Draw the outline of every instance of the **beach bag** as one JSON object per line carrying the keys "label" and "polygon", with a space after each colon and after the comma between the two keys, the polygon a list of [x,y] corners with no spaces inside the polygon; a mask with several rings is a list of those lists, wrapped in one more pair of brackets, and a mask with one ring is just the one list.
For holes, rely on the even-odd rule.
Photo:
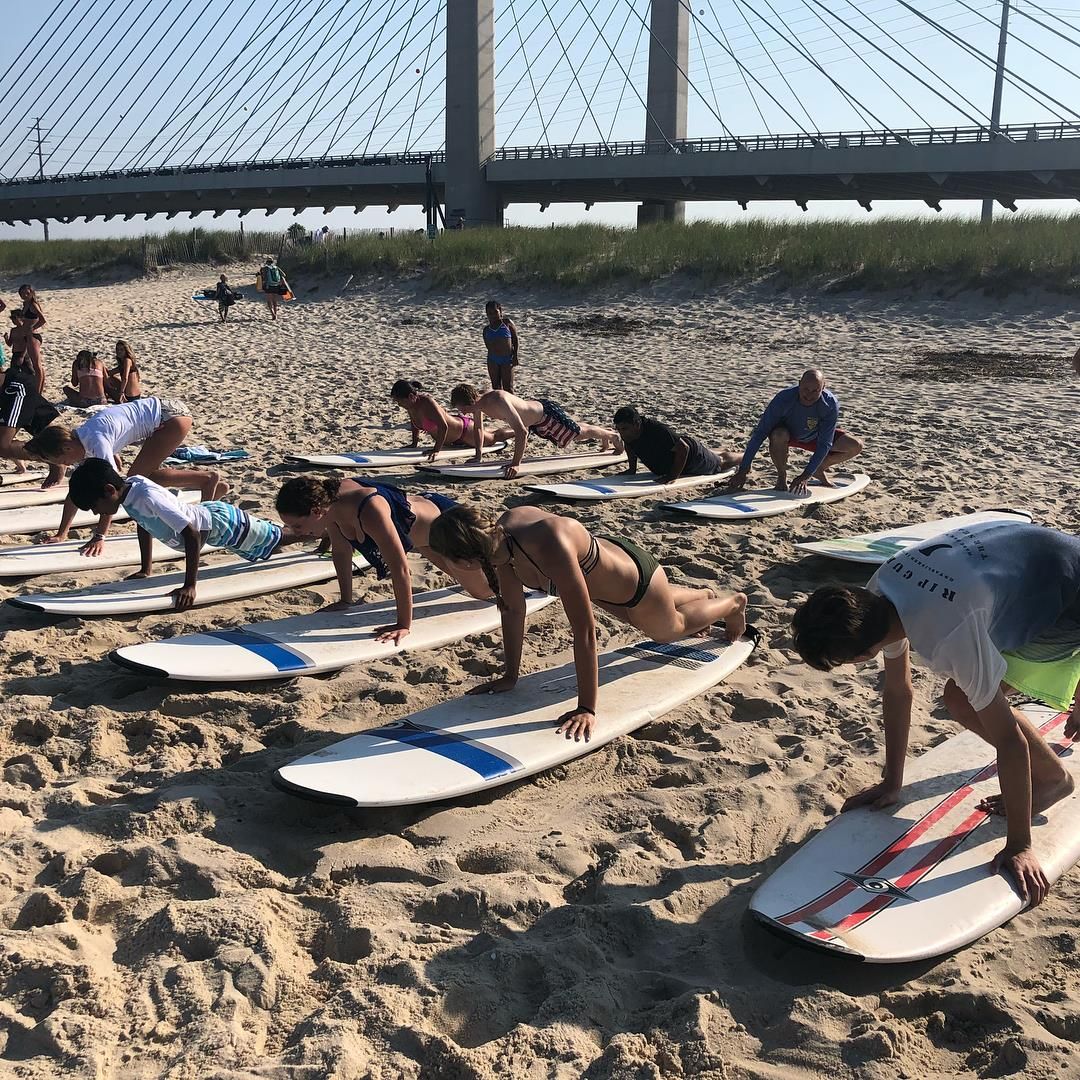
{"label": "beach bag", "polygon": [[282,284],[282,274],[279,268],[275,266],[266,266],[262,273],[265,291],[271,291],[280,292]]}

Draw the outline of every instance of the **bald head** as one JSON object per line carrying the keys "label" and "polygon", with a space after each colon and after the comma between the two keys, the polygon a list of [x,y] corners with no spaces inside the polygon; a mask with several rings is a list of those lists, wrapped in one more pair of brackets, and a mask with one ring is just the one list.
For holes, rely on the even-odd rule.
{"label": "bald head", "polygon": [[825,377],[823,371],[815,368],[806,370],[801,377],[799,383],[799,396],[801,404],[808,407],[816,403],[820,398],[825,388]]}

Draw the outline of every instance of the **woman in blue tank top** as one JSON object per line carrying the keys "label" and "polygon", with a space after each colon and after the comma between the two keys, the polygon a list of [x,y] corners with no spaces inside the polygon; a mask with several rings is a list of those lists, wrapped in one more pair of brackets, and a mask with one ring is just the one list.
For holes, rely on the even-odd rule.
{"label": "woman in blue tank top", "polygon": [[486,306],[487,322],[483,329],[483,337],[487,352],[487,363],[490,380],[493,389],[513,390],[513,369],[519,364],[518,355],[518,338],[517,329],[512,320],[503,316],[501,305],[495,301],[489,301]]}
{"label": "woman in blue tank top", "polygon": [[345,610],[353,604],[353,551],[360,552],[381,579],[391,578],[396,602],[396,624],[377,629],[378,640],[398,643],[410,633],[412,622],[412,589],[407,554],[415,549],[459,583],[471,595],[479,599],[491,598],[492,591],[481,571],[452,571],[449,562],[428,546],[431,524],[446,510],[455,505],[454,500],[431,491],[410,495],[397,487],[364,478],[348,479],[303,476],[288,480],[277,493],[276,509],[286,527],[302,536],[329,536],[341,599],[326,610]]}

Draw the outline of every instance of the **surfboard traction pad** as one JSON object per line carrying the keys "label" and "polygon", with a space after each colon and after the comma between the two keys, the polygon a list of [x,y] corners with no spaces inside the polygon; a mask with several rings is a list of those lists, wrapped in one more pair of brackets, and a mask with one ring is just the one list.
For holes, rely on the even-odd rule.
{"label": "surfboard traction pad", "polygon": [[[630,655],[691,669],[714,661],[718,652],[730,643],[717,635],[715,646],[707,648],[687,646],[677,642],[668,644],[644,640],[611,650],[624,655]],[[310,802],[346,806],[353,809],[362,809],[354,800],[346,796],[318,791],[298,785],[280,776],[279,770],[275,769],[271,779],[273,785],[281,791]],[[417,724],[408,716],[399,720],[354,733],[373,735],[385,732],[397,736],[404,730],[421,735],[428,733],[439,734],[439,729],[430,728]],[[744,636],[751,644],[751,657],[761,643],[763,634],[756,626],[748,623]],[[325,749],[344,740],[337,738],[320,749]],[[522,775],[522,780],[548,770]],[[581,757],[589,756],[586,751]]]}

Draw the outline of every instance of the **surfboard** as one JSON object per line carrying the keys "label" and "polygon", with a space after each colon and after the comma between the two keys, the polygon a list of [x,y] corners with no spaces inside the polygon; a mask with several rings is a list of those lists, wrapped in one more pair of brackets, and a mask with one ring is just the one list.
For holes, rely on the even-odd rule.
{"label": "surfboard", "polygon": [[48,470],[31,468],[22,473],[12,472],[0,472],[0,486],[9,488],[16,485],[39,483],[48,477]]}
{"label": "surfboard", "polygon": [[556,733],[558,718],[577,704],[577,681],[573,662],[522,678],[514,689],[504,694],[464,696],[338,742],[288,764],[275,772],[274,781],[279,788],[304,797],[364,808],[441,801],[505,784],[581,757],[638,728],[713,687],[745,661],[754,649],[755,634],[733,644],[713,636],[697,636],[666,645],[646,640],[610,650],[599,656],[599,692],[596,722],[590,742],[575,742]]}
{"label": "surfboard", "polygon": [[[55,531],[59,526],[62,510],[58,505],[47,505],[0,510],[0,535],[29,534],[44,531]],[[98,521],[98,514],[88,511],[77,511],[72,520],[71,528],[94,524]],[[200,501],[199,493],[192,491],[174,492],[182,502],[188,503]],[[115,522],[126,520],[129,516],[121,506],[112,519]]]}
{"label": "surfboard", "polygon": [[[0,547],[0,578],[37,576],[51,574],[75,574],[97,570],[140,565],[141,558],[135,532],[122,535],[110,535],[105,538],[103,555],[91,558],[79,554],[87,539],[70,540],[56,544],[37,544]],[[152,551],[154,562],[181,559],[185,554],[154,540]]]}
{"label": "surfboard", "polygon": [[819,541],[798,543],[794,546],[799,550],[840,560],[873,565],[880,565],[899,552],[947,531],[991,521],[1013,521],[1026,524],[1033,519],[1027,512],[1007,510],[993,510],[946,518],[849,537]]}
{"label": "surfboard", "polygon": [[[375,640],[374,629],[395,623],[395,602],[391,599],[336,612],[320,612],[123,647],[112,652],[109,657],[117,664],[157,678],[223,683],[288,678],[338,670],[350,665],[438,647],[500,626],[500,615],[495,603],[473,599],[455,587],[413,595],[414,619],[411,633],[399,646]],[[528,594],[527,607],[530,614],[546,606],[555,599],[541,593]]]}
{"label": "surfboard", "polygon": [[[405,447],[382,451],[358,452],[345,452],[329,455],[285,455],[286,464],[300,464],[314,467],[348,469],[360,466],[365,469],[376,469],[420,465],[426,463],[431,451],[430,447]],[[440,452],[439,461],[461,461],[475,456],[475,449],[470,447],[445,449]],[[506,443],[500,442],[484,448],[485,454],[504,450]]]}
{"label": "surfboard", "polygon": [[[192,294],[192,300],[199,301],[216,301],[216,287],[210,287],[208,288],[195,290]],[[244,293],[233,290],[233,298],[238,301],[246,299]]]}
{"label": "surfboard", "polygon": [[806,494],[797,496],[769,489],[744,491],[691,502],[664,503],[663,507],[706,518],[720,520],[747,520],[775,516],[797,509],[839,501],[864,489],[871,481],[867,474],[855,474],[851,476],[838,476],[833,478],[834,487],[824,487],[812,481]]}
{"label": "surfboard", "polygon": [[[524,458],[518,468],[518,477],[537,476],[605,468],[624,464],[628,461],[626,453],[619,454],[594,452],[577,455],[561,455]],[[466,462],[458,464],[422,464],[418,467],[423,471],[435,473],[451,478],[466,479],[503,479],[507,462],[484,464]]]}
{"label": "surfboard", "polygon": [[575,501],[607,501],[634,498],[659,498],[674,492],[707,486],[719,486],[735,471],[731,469],[722,473],[703,476],[683,476],[669,484],[662,484],[654,473],[642,473],[631,476],[625,474],[594,480],[545,485],[525,485],[526,489],[532,492]]}
{"label": "surfboard", "polygon": [[[302,551],[280,551],[263,563],[252,563],[237,557],[215,565],[200,568],[196,589],[195,607],[252,597],[320,583],[335,577],[334,565],[329,558]],[[156,575],[148,579],[111,582],[86,589],[12,597],[7,601],[14,606],[51,614],[78,617],[123,615],[174,611],[173,592],[183,586],[185,576],[183,571]],[[367,563],[357,556],[361,567]]]}
{"label": "surfboard", "polygon": [[20,487],[7,490],[7,485],[4,485],[5,490],[0,490],[0,512],[28,507],[50,505],[64,502],[68,492],[68,486],[66,482],[61,483],[47,489]]}
{"label": "surfboard", "polygon": [[[761,921],[805,944],[873,963],[897,963],[938,956],[973,942],[1019,914],[1024,906],[1010,878],[989,873],[989,863],[1006,842],[1006,820],[975,809],[982,798],[1000,790],[993,748],[974,734],[964,731],[908,763],[901,805],[885,810],[858,809],[839,815],[766,879],[752,898],[750,909]],[[1032,829],[1033,847],[1049,880],[1054,882],[1080,858],[1080,755],[1063,733],[1067,716],[1039,705],[1024,710],[1078,782],[1074,793],[1035,818]]]}

